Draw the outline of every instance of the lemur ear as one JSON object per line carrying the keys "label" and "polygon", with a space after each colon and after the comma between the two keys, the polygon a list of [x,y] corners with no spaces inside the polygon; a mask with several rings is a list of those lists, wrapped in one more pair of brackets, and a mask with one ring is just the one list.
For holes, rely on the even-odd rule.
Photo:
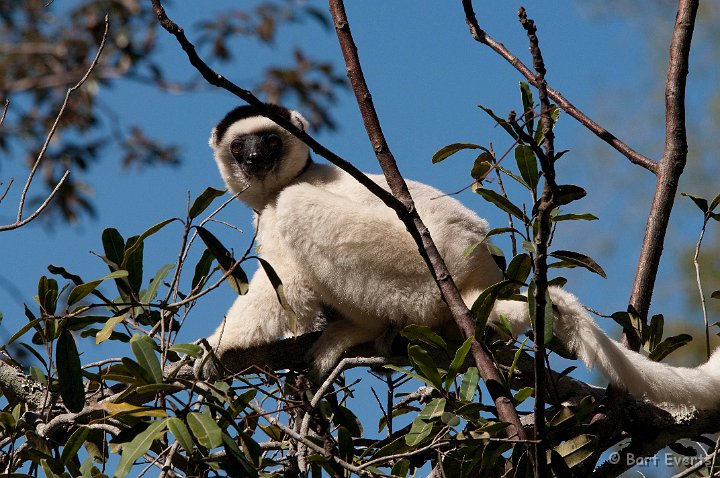
{"label": "lemur ear", "polygon": [[300,113],[296,111],[292,111],[291,114],[291,121],[299,128],[303,131],[307,131],[308,127],[309,127],[309,123]]}
{"label": "lemur ear", "polygon": [[217,145],[217,128],[213,128],[211,132],[211,134],[208,143],[211,148],[215,148]]}

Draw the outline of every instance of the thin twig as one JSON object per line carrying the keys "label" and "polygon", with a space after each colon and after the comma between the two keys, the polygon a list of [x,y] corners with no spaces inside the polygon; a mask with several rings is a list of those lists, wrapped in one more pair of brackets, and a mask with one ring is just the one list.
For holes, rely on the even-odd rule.
{"label": "thin twig", "polygon": [[[312,409],[316,408],[325,394],[342,372],[347,369],[359,366],[381,366],[388,363],[388,359],[383,357],[346,357],[341,360],[317,390],[314,394],[309,404]],[[311,413],[305,413],[302,420],[299,432],[302,436],[306,436],[310,427]]]}
{"label": "thin twig", "polygon": [[[73,86],[67,90],[63,103],[48,134],[28,177],[20,197],[16,222],[17,225],[22,222],[23,209],[27,193],[31,183],[38,168],[56,131],[61,118],[68,104],[71,95],[84,84],[98,63],[106,42],[109,30],[109,18],[106,14],[105,19],[105,27],[101,41],[95,56],[86,72],[80,80]],[[66,172],[58,186],[66,179],[68,172]],[[43,209],[50,202],[46,200],[41,207]],[[60,187],[56,187],[51,196],[52,197]]]}
{"label": "thin twig", "polygon": [[706,344],[706,358],[709,359],[711,352],[710,346],[709,325],[705,299],[700,274],[700,267],[698,259],[702,242],[706,229],[709,218],[709,214],[706,214],[704,219],[699,238],[696,244],[693,260],[696,276],[696,282],[700,298],[702,312],[704,321]]}
{"label": "thin twig", "polygon": [[[656,174],[658,167],[657,162],[639,153],[623,142],[614,135],[587,116],[559,92],[549,87],[547,91],[550,98],[561,108],[597,136],[622,154],[632,162]],[[507,61],[530,82],[533,86],[538,87],[536,83],[535,74],[502,44],[491,37],[479,25],[472,4],[472,0],[462,0],[467,23],[469,27],[471,36],[477,41],[489,47]]]}
{"label": "thin twig", "polygon": [[10,103],[10,99],[5,99],[4,102],[2,113],[0,116],[0,125],[1,127],[4,122],[9,108]]}
{"label": "thin twig", "polygon": [[[247,405],[257,413],[264,417],[271,425],[275,425],[292,438],[325,457],[325,450],[314,442],[308,439],[303,435],[296,432],[273,416],[266,414],[268,413],[252,401]],[[371,477],[378,476],[377,474],[365,471],[356,466],[349,463],[336,456],[332,456],[331,459],[336,463],[347,470],[362,476],[367,476]],[[383,477],[387,475],[379,475]]]}

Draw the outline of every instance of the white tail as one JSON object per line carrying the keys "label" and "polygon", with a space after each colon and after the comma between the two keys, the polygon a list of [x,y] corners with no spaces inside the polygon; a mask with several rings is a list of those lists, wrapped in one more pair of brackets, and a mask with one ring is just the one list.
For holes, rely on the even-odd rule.
{"label": "white tail", "polygon": [[[609,338],[597,325],[575,296],[559,288],[551,287],[549,291],[552,302],[557,309],[554,327],[557,337],[591,369],[594,365],[614,385],[627,390],[636,398],[645,398],[655,403],[666,403],[693,406],[699,409],[714,409],[720,404],[720,348],[714,352],[707,363],[694,368],[672,366],[650,360],[641,354],[625,348],[618,342]],[[526,331],[530,326],[527,303],[518,301],[497,301],[491,319],[496,321],[498,316],[504,316],[510,323],[515,336]]]}

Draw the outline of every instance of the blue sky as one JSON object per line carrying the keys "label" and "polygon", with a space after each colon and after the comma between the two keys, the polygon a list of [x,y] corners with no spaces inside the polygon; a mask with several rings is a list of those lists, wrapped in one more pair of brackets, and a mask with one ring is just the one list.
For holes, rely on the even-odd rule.
{"label": "blue sky", "polygon": [[[508,63],[470,38],[459,2],[347,2],[348,14],[366,76],[390,146],[405,177],[425,182],[451,193],[467,185],[473,156],[457,155],[436,166],[429,163],[433,153],[446,144],[457,142],[491,143],[502,152],[512,143],[476,105],[483,104],[502,115],[520,107],[518,83],[522,78]],[[211,128],[229,110],[241,102],[228,93],[210,88],[187,94],[170,94],[122,80],[99,93],[126,123],[139,122],[147,135],[180,145],[184,161],[180,168],[121,172],[119,152],[110,148],[86,180],[93,186],[98,218],[47,230],[39,223],[0,236],[0,310],[4,314],[0,338],[6,339],[25,322],[21,302],[30,304],[48,264],[60,265],[90,281],[107,273],[105,265],[88,251],[101,252],[100,234],[105,227],[115,227],[127,238],[166,218],[184,215],[188,194],[194,197],[207,186],[222,187],[206,142]],[[591,16],[579,2],[557,1],[527,4],[529,17],[536,19],[550,84],[607,128],[651,157],[658,157],[662,146],[662,74],[666,59],[666,38],[650,40],[636,17]],[[555,248],[576,250],[594,257],[608,272],[607,280],[581,270],[561,270],[570,280],[569,288],[588,305],[607,314],[626,308],[655,177],[621,157],[565,114],[556,129],[556,148],[572,150],[558,163],[559,182],[579,184],[589,192],[588,198],[569,207],[568,212],[593,213],[601,220],[568,225],[558,230]],[[244,39],[232,43],[239,61],[218,67],[221,73],[241,85],[249,85],[264,65],[282,63],[298,45],[316,57],[341,61],[334,33],[311,23],[284,29],[274,47],[260,47]],[[681,247],[695,242],[701,219],[692,205],[681,201],[675,211],[652,311],[679,314],[686,298],[674,292],[675,259]],[[379,172],[352,95],[344,92],[333,112],[341,125],[338,131],[317,135],[323,144],[367,172]],[[526,36],[516,20],[517,2],[489,1],[475,6],[481,25],[529,65]],[[230,287],[223,287],[202,299],[184,328],[181,339],[191,341],[212,331],[234,299]],[[146,242],[146,282],[162,265],[174,262],[180,246],[180,228],[172,226]],[[227,208],[221,218],[242,228],[243,235],[218,225],[211,229],[236,251],[245,251],[252,236],[249,211],[238,202]],[[184,29],[191,40],[199,35],[193,24],[236,2],[216,1],[210,6],[196,2],[175,2],[167,11]],[[197,76],[172,38],[160,31],[164,67],[176,81]],[[496,226],[506,225],[506,217],[468,190],[457,197]],[[689,120],[700,122],[705,110],[706,85],[690,75]],[[26,176],[18,158],[3,158],[2,180]],[[0,207],[0,219],[13,217],[17,194],[15,188]],[[85,342],[87,357],[108,356],[109,350]],[[608,323],[611,336],[618,336],[618,327]],[[669,11],[664,16],[671,22],[675,12]]]}

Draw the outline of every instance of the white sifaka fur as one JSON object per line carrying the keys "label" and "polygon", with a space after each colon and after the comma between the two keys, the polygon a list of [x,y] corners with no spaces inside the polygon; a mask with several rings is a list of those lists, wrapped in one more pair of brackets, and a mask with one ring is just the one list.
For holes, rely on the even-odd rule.
{"label": "white sifaka fur", "polygon": [[[324,332],[310,351],[315,373],[322,377],[333,368],[346,350],[355,345],[376,340],[391,327],[419,324],[440,329],[452,322],[448,310],[411,237],[393,211],[340,168],[310,162],[308,147],[272,122],[247,107],[232,111],[213,131],[209,142],[225,184],[256,212],[258,254],[271,264],[283,283],[285,297],[298,318],[298,330],[290,330],[285,313],[265,272],[260,267],[250,282],[248,294],[238,297],[222,323],[208,341],[217,354],[270,342],[285,337],[320,329]],[[609,338],[597,325],[574,296],[560,288],[550,288],[550,295],[557,312],[555,334],[589,367],[595,366],[613,383],[639,398],[713,409],[720,401],[720,352],[715,352],[707,363],[695,368],[674,367],[652,361]],[[476,247],[468,257],[463,252],[483,237],[488,223],[455,200],[429,186],[409,180],[408,185],[416,205],[468,306],[484,289],[503,278],[485,246]],[[260,179],[247,174],[229,151],[230,141],[245,134],[272,131],[281,136],[284,149],[270,173]],[[527,303],[518,301],[498,301],[490,320],[506,317],[516,337],[529,329]],[[300,129],[307,124],[298,112],[283,110]],[[380,186],[387,187],[383,176],[369,175]],[[322,315],[335,319],[322,324],[317,321]]]}

